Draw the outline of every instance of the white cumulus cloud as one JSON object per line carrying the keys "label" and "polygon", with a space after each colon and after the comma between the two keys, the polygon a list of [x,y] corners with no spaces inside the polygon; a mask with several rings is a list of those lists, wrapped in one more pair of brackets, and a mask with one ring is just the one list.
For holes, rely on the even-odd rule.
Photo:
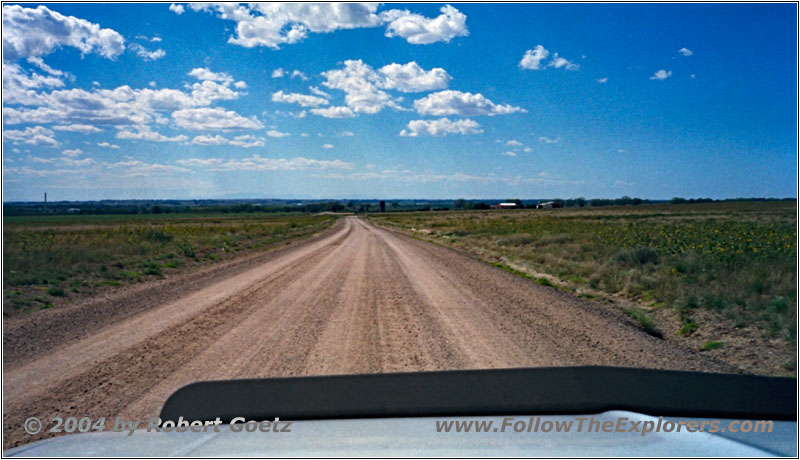
{"label": "white cumulus cloud", "polygon": [[70,157],[75,157],[80,155],[84,152],[80,149],[68,149],[61,152],[63,156],[64,155]]}
{"label": "white cumulus cloud", "polygon": [[198,108],[178,110],[172,113],[172,117],[176,124],[183,128],[195,130],[204,130],[208,129],[213,130],[238,129],[260,129],[264,127],[259,120],[254,116],[249,118],[244,117],[233,111],[226,110],[222,108]]}
{"label": "white cumulus cloud", "polygon": [[[441,8],[441,15],[431,19],[405,10],[389,10],[378,13],[379,3],[252,3],[247,5],[226,3],[189,3],[191,10],[215,13],[219,18],[236,22],[235,34],[228,39],[229,43],[247,47],[263,46],[275,49],[304,40],[311,33],[327,33],[339,30],[359,28],[371,28],[386,25],[385,36],[390,37],[401,37],[413,44],[426,44],[438,42],[448,42],[455,37],[468,35],[465,15],[449,4]],[[178,8],[169,8],[179,14],[183,12],[183,8]]]}
{"label": "white cumulus cloud", "polygon": [[20,68],[15,64],[3,64],[3,112],[5,124],[29,123],[33,124],[58,123],[63,126],[74,125],[116,125],[146,125],[154,122],[167,123],[164,112],[207,106],[218,100],[235,100],[241,95],[237,90],[247,86],[244,82],[233,83],[233,79],[229,74],[214,72],[201,67],[193,70],[188,74],[201,80],[197,83],[185,86],[189,91],[149,88],[137,89],[124,85],[110,90],[95,86],[90,90],[79,88],[38,92],[30,90],[32,85],[39,84],[27,77],[22,78],[15,70]]}
{"label": "white cumulus cloud", "polygon": [[134,42],[130,44],[129,49],[134,52],[142,59],[146,61],[154,61],[164,57],[167,53],[162,49],[158,49],[152,51],[146,48],[139,44]]}
{"label": "white cumulus cloud", "polygon": [[672,71],[670,71],[662,69],[655,72],[653,76],[650,77],[650,80],[657,80],[662,81],[672,76]]}
{"label": "white cumulus cloud", "polygon": [[319,96],[327,99],[331,97],[330,94],[327,93],[314,86],[310,86],[309,89],[311,92]]}
{"label": "white cumulus cloud", "polygon": [[36,126],[32,127],[28,127],[23,130],[3,130],[3,141],[10,141],[16,144],[19,143],[23,143],[31,145],[41,145],[56,146],[59,144],[54,137],[53,131],[41,126]]}
{"label": "white cumulus cloud", "polygon": [[386,80],[380,83],[381,87],[387,89],[395,89],[404,92],[416,92],[427,91],[446,88],[452,78],[443,68],[434,68],[427,72],[415,62],[411,61],[406,64],[393,63],[380,68],[378,72],[386,77]]}
{"label": "white cumulus cloud", "polygon": [[219,135],[211,136],[201,135],[193,137],[192,142],[193,144],[202,145],[221,145],[227,143],[227,139]]}
{"label": "white cumulus cloud", "polygon": [[421,15],[412,13],[407,10],[392,10],[385,12],[381,15],[388,23],[385,35],[389,37],[402,37],[412,44],[429,44],[439,42],[450,42],[453,38],[470,34],[466,25],[466,15],[450,5],[445,5],[440,10],[442,14],[434,18],[427,18]]}
{"label": "white cumulus cloud", "polygon": [[310,113],[327,118],[351,118],[355,116],[353,110],[348,107],[344,106],[335,106],[331,107],[325,108],[320,108],[310,109]]}
{"label": "white cumulus cloud", "polygon": [[383,21],[375,14],[379,5],[375,4],[336,3],[331,4],[289,3],[256,3],[248,5],[219,3],[215,4],[188,4],[192,9],[213,12],[223,19],[236,21],[235,34],[227,42],[246,47],[264,46],[277,49],[282,45],[296,43],[306,38],[310,32],[317,33],[331,32],[336,30],[378,26]]}
{"label": "white cumulus cloud", "polygon": [[322,72],[322,76],[326,79],[322,84],[328,88],[345,92],[345,104],[354,113],[375,114],[388,107],[397,110],[405,110],[399,104],[403,98],[391,96],[386,90],[393,90],[407,93],[446,88],[452,78],[443,68],[434,68],[430,70],[425,70],[413,61],[404,64],[394,63],[384,66],[377,70],[360,60],[345,60],[343,67]]}
{"label": "white cumulus cloud", "polygon": [[237,146],[245,148],[257,147],[261,147],[265,145],[265,139],[262,137],[258,137],[251,135],[240,135],[227,142],[231,145]]}
{"label": "white cumulus cloud", "polygon": [[427,115],[442,116],[449,115],[472,116],[487,115],[491,116],[519,112],[527,112],[522,108],[509,105],[496,104],[481,94],[449,90],[445,90],[431,94],[421,99],[414,101],[414,107],[420,114]]}
{"label": "white cumulus cloud", "polygon": [[23,103],[31,99],[29,90],[48,87],[52,88],[65,86],[63,80],[56,76],[48,76],[39,74],[33,71],[29,72],[23,69],[20,65],[13,63],[8,63],[4,61],[2,65],[3,100],[6,104]]}
{"label": "white cumulus cloud", "polygon": [[[135,132],[131,130],[123,129],[117,132],[116,138],[130,140],[143,140],[155,142],[182,142],[188,140],[187,136],[183,135],[179,135],[171,137],[166,136],[157,132],[152,131],[148,126],[137,126]],[[97,144],[103,146],[109,146],[107,145]]]}
{"label": "white cumulus cloud", "polygon": [[463,119],[452,121],[447,118],[441,118],[437,120],[413,120],[408,123],[407,128],[400,132],[400,136],[412,137],[416,137],[421,134],[425,134],[433,136],[445,136],[448,134],[460,134],[464,135],[471,134],[478,134],[483,132],[478,123],[470,119]]}
{"label": "white cumulus cloud", "polygon": [[91,125],[81,124],[72,124],[70,125],[58,125],[51,127],[55,130],[60,131],[74,132],[89,133],[95,133],[103,131],[96,127]]}
{"label": "white cumulus cloud", "polygon": [[548,65],[555,68],[563,68],[567,70],[578,70],[580,66],[564,58],[559,56],[558,53],[554,53],[553,58]]}
{"label": "white cumulus cloud", "polygon": [[285,93],[281,90],[280,90],[272,94],[271,98],[273,102],[294,103],[301,105],[303,107],[317,107],[321,105],[326,105],[329,103],[327,99],[320,97],[310,95],[295,93]]}
{"label": "white cumulus cloud", "polygon": [[201,81],[215,81],[223,83],[227,82],[229,83],[233,81],[233,77],[229,74],[224,72],[214,72],[207,68],[194,68],[187,74]]}
{"label": "white cumulus cloud", "polygon": [[30,63],[36,66],[47,73],[53,76],[60,77],[64,76],[65,74],[63,71],[53,68],[45,63],[41,57],[36,56],[32,56],[25,59]]}
{"label": "white cumulus cloud", "polygon": [[550,61],[546,64],[544,63],[551,54],[550,52],[541,45],[536,45],[533,49],[527,50],[518,64],[520,68],[530,70],[541,70],[547,67],[559,68],[563,68],[567,70],[578,70],[580,66],[572,62],[565,58],[559,56],[557,52],[552,54]]}
{"label": "white cumulus cloud", "polygon": [[345,60],[344,68],[326,71],[321,74],[326,80],[323,85],[332,89],[337,89],[345,92],[345,104],[354,112],[372,114],[380,112],[384,107],[391,107],[397,109],[401,109],[398,98],[393,97],[381,89],[385,79],[370,66],[359,60]]}
{"label": "white cumulus cloud", "polygon": [[538,70],[541,68],[541,62],[549,56],[549,51],[541,45],[538,45],[531,50],[527,50],[518,65],[523,69]]}
{"label": "white cumulus cloud", "polygon": [[275,138],[281,138],[290,136],[290,133],[278,131],[278,130],[273,129],[266,132],[267,136]]}
{"label": "white cumulus cloud", "polygon": [[83,54],[96,53],[106,58],[113,59],[125,50],[124,38],[117,32],[111,29],[101,27],[97,24],[72,16],[66,16],[41,5],[35,8],[27,8],[17,5],[3,5],[2,20],[3,60],[14,61],[21,58],[44,56],[63,46],[78,48]]}
{"label": "white cumulus cloud", "polygon": [[261,147],[265,145],[265,138],[252,135],[242,135],[229,139],[219,135],[212,136],[208,135],[199,135],[192,138],[192,143],[198,145],[203,145],[207,146],[212,145],[222,145],[227,144],[244,148]]}
{"label": "white cumulus cloud", "polygon": [[291,74],[290,78],[298,78],[306,82],[309,78],[301,71],[297,70],[293,70]]}

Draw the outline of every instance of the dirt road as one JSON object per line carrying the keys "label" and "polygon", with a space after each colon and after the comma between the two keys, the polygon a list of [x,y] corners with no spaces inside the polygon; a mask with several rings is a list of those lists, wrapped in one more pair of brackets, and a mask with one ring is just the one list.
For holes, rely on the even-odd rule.
{"label": "dirt road", "polygon": [[152,286],[145,286],[60,312],[46,311],[4,325],[3,415],[5,448],[35,440],[23,431],[22,424],[27,417],[79,416],[148,418],[157,415],[165,399],[180,386],[199,380],[353,373],[406,372],[424,370],[582,365],[588,364],[732,372],[736,369],[650,336],[599,306],[499,270],[457,252],[388,231],[349,216],[324,233],[290,247]]}

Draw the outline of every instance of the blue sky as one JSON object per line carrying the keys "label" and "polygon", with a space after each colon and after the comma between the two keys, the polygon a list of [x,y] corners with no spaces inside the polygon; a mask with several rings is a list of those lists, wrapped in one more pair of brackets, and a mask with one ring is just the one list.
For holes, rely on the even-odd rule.
{"label": "blue sky", "polygon": [[213,6],[163,4],[28,4],[3,6],[3,201],[39,200],[46,191],[51,200],[162,198],[547,198],[636,196],[657,199],[674,197],[796,197],[797,115],[796,5],[790,4],[504,4],[396,4]]}

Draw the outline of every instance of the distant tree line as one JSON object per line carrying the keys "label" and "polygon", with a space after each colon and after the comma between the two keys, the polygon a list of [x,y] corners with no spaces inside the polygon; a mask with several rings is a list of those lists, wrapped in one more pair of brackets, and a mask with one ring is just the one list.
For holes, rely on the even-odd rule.
{"label": "distant tree line", "polygon": [[[3,216],[30,215],[102,214],[238,213],[302,213],[341,212],[366,213],[379,212],[379,200],[373,200],[216,200],[128,200],[122,201],[105,200],[82,202],[55,202],[46,204],[38,202],[3,203]],[[620,206],[662,203],[680,204],[697,203],[755,201],[796,201],[796,198],[741,198],[718,200],[707,198],[684,198],[676,197],[669,200],[653,200],[624,196],[616,199],[588,198],[581,197],[566,199],[559,198],[535,200],[508,199],[504,200],[394,200],[386,204],[386,212],[411,211],[487,210],[493,205],[503,202],[513,202],[519,209],[536,208],[536,204],[553,201],[569,208],[584,207]]]}
{"label": "distant tree line", "polygon": [[[664,203],[677,204],[724,202],[761,201],[796,201],[796,198],[741,198],[716,200],[709,198],[684,198],[676,197],[669,200],[653,200],[634,197],[625,196],[614,199],[598,198],[588,199],[582,197],[566,199],[556,198],[552,199],[532,200],[508,199],[502,202],[515,203],[518,209],[531,209],[536,208],[538,204],[548,202],[556,202],[567,208],[584,207],[621,206]],[[471,201],[459,199],[453,202],[453,210],[480,210],[491,209],[492,205],[498,202]]]}
{"label": "distant tree line", "polygon": [[[603,206],[636,205],[660,202],[664,202],[624,196],[616,199],[587,199],[582,197],[567,199],[556,198],[552,199],[532,200],[510,199],[502,201],[508,203],[514,203],[518,209],[532,208],[536,208],[538,204],[546,202],[555,202],[561,204],[562,207],[584,207],[588,206],[593,207]],[[453,209],[457,210],[466,209],[482,210],[483,209],[490,209],[492,204],[481,201],[468,201],[461,199],[453,201]]]}

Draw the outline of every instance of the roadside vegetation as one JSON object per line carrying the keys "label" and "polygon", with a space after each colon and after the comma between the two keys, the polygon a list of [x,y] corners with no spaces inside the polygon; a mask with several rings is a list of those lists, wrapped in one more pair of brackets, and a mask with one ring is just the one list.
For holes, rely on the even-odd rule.
{"label": "roadside vegetation", "polygon": [[312,234],[332,224],[337,218],[331,215],[285,214],[212,214],[148,215],[81,215],[4,217],[3,258],[4,315],[51,308],[107,287],[156,278],[187,266],[228,258],[237,253],[264,249],[279,242]]}
{"label": "roadside vegetation", "polygon": [[[796,320],[797,316],[796,269],[797,239],[796,202],[731,202],[727,203],[673,204],[542,210],[478,211],[438,213],[387,213],[370,215],[376,223],[399,227],[419,237],[468,251],[486,260],[537,279],[548,275],[560,288],[591,299],[610,295],[628,301],[623,313],[652,335],[689,336],[710,327],[732,329],[755,325],[763,338],[777,338],[796,346]],[[677,319],[666,326],[659,326],[653,318],[664,311],[671,311],[670,317]],[[721,342],[702,346],[703,351],[721,348]],[[794,360],[784,366],[794,372]]]}

